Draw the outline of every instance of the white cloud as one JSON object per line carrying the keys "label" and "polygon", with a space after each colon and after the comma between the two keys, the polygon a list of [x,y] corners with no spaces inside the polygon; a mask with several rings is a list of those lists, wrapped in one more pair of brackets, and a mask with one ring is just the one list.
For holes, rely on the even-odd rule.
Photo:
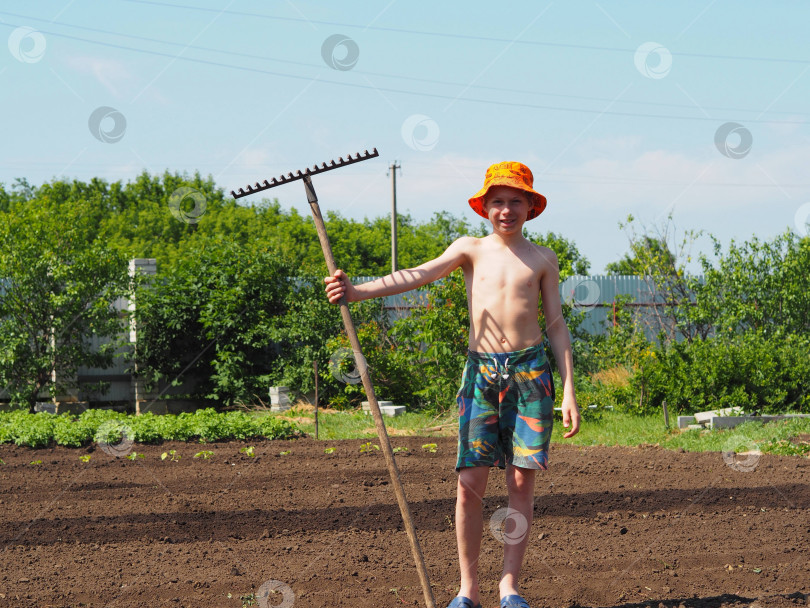
{"label": "white cloud", "polygon": [[248,171],[257,171],[267,166],[271,161],[271,155],[269,150],[262,148],[248,148],[241,153],[238,160],[238,165]]}
{"label": "white cloud", "polygon": [[133,90],[134,77],[123,62],[113,59],[88,56],[70,56],[65,59],[65,63],[72,69],[78,72],[91,75],[114,97],[120,99]]}
{"label": "white cloud", "polygon": [[73,55],[65,57],[64,62],[67,67],[81,74],[89,75],[110,94],[113,98],[129,102],[145,97],[165,105],[170,103],[154,82],[147,81],[132,72],[127,63],[111,58],[82,55]]}
{"label": "white cloud", "polygon": [[646,150],[630,156],[598,157],[546,174],[544,178],[554,190],[565,193],[583,204],[594,204],[600,207],[620,208],[640,204],[664,208],[675,203],[681,208],[705,211],[726,208],[730,202],[750,204],[804,199],[810,195],[810,181],[806,176],[805,160],[810,152],[810,143],[779,147],[761,152],[754,147],[749,155],[741,159],[729,159],[712,147],[700,156],[667,150]]}

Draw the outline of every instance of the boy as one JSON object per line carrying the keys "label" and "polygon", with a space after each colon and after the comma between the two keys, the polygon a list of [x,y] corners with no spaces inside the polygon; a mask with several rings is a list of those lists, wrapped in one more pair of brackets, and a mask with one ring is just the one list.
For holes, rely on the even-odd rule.
{"label": "boy", "polygon": [[406,292],[441,278],[460,267],[465,279],[470,319],[468,359],[458,395],[459,419],[458,475],[456,525],[461,574],[460,592],[447,608],[480,608],[477,566],[483,528],[482,502],[490,467],[505,468],[509,499],[508,519],[514,519],[516,529],[504,536],[504,563],[500,586],[501,608],[529,608],[526,602],[518,593],[517,584],[532,521],[535,471],[547,468],[547,454],[553,419],[554,390],[550,369],[542,346],[543,334],[536,315],[541,295],[547,334],[557,362],[563,387],[562,411],[564,428],[572,427],[563,435],[566,439],[578,433],[580,418],[573,387],[573,369],[570,336],[561,312],[558,261],[552,250],[533,244],[523,236],[523,224],[543,212],[547,199],[533,189],[533,175],[526,165],[515,162],[501,162],[488,168],[483,188],[468,201],[475,212],[491,221],[492,233],[484,238],[462,237],[454,242],[437,258],[412,269],[402,270],[371,282],[353,286],[341,269],[325,279],[327,296],[333,304],[345,295],[348,302]]}

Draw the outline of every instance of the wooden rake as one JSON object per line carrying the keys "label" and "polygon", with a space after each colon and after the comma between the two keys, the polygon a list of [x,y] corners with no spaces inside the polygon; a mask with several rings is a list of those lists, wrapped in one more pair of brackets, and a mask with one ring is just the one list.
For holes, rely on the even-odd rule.
{"label": "wooden rake", "polygon": [[[399,472],[371,379],[345,296],[339,302],[343,322],[353,350],[356,365],[368,399],[383,453],[392,482],[422,586],[427,608],[436,608],[424,560],[402,484]],[[348,155],[345,160],[341,157],[336,161],[332,160],[326,163],[275,178],[241,188],[237,191],[231,191],[232,196],[236,199],[300,179],[304,182],[305,189],[329,273],[333,276],[337,269],[311,178],[313,175],[379,156],[378,150],[374,148],[372,154],[365,150],[363,154]]]}

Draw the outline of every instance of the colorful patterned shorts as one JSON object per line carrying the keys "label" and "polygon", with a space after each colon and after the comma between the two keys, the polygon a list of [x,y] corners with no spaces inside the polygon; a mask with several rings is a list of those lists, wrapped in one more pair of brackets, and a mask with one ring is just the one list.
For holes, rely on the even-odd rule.
{"label": "colorful patterned shorts", "polygon": [[549,445],[553,423],[554,389],[550,366],[543,347],[540,344],[523,350],[505,353],[483,353],[468,351],[468,357],[457,398],[459,410],[459,431],[457,471],[464,467],[479,466],[497,466],[503,469],[507,464],[530,469],[547,469]]}

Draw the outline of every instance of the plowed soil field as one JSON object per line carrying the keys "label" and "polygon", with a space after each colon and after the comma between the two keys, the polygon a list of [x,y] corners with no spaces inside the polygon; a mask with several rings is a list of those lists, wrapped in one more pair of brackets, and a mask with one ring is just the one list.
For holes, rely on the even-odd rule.
{"label": "plowed soil field", "polygon": [[[99,449],[32,449],[0,445],[0,606],[217,607],[265,606],[326,607],[424,606],[424,600],[382,454],[376,450],[361,453],[362,441],[253,442],[255,457],[239,453],[246,443],[134,445],[143,458],[114,458]],[[616,448],[552,445],[550,470],[538,476],[535,514],[521,588],[533,607],[571,607],[662,608],[807,606],[810,590],[810,460],[798,457],[745,457],[742,466],[718,453],[678,453],[654,447]],[[454,439],[392,438],[392,444],[410,449],[396,455],[438,605],[443,608],[456,592],[458,577],[453,516],[456,486]],[[486,525],[480,565],[483,608],[497,607],[502,544]],[[503,472],[493,470],[484,505],[485,523],[507,502]],[[181,460],[160,460],[161,453],[174,448]],[[435,454],[421,448],[426,440],[439,444]],[[192,457],[201,450],[212,450],[210,459]]]}

